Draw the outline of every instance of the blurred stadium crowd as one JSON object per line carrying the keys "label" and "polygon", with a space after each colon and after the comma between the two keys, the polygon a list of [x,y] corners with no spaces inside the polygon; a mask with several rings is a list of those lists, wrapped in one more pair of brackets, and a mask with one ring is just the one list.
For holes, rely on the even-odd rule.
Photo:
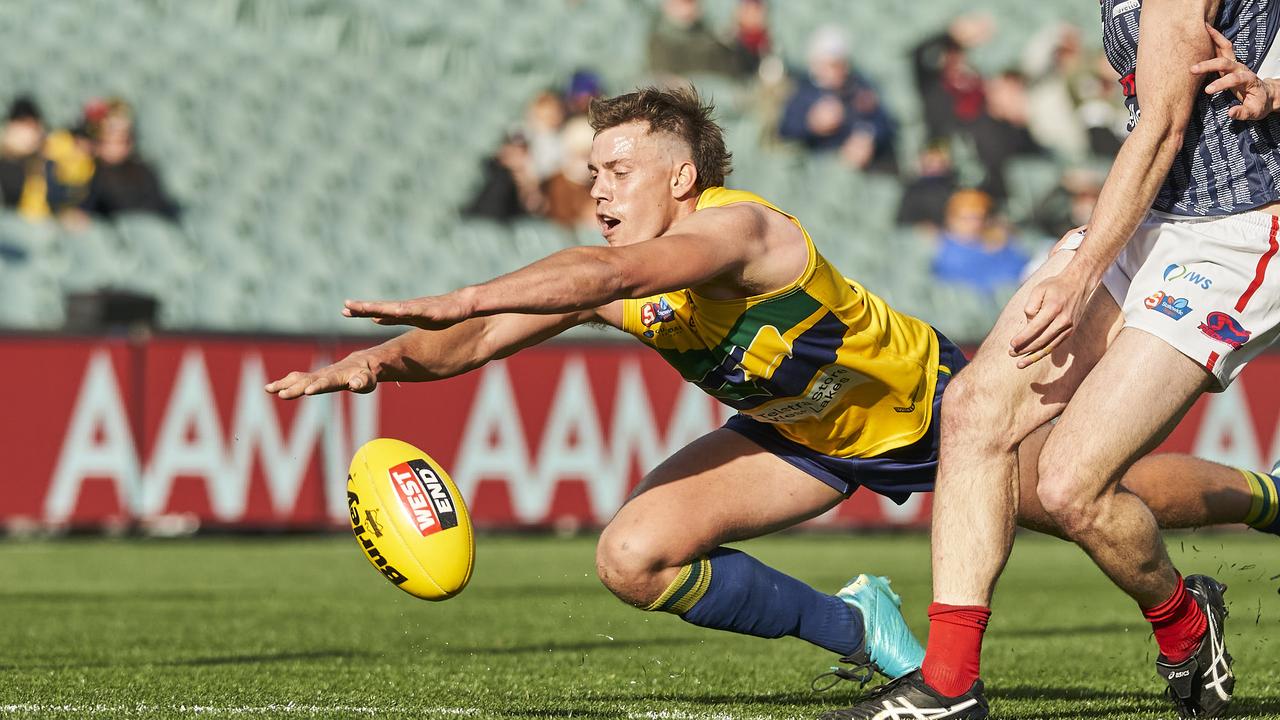
{"label": "blurred stadium crowd", "polygon": [[58,329],[66,323],[65,296],[110,288],[157,298],[160,328],[329,333],[376,329],[342,320],[336,311],[344,297],[406,297],[441,292],[512,269],[569,244],[598,241],[585,164],[593,135],[584,115],[590,99],[647,84],[692,83],[716,104],[737,166],[729,184],[758,192],[800,218],[835,265],[957,339],[978,341],[1026,268],[1062,233],[1087,220],[1127,119],[1114,74],[1098,48],[1095,11],[1088,3],[988,0],[981,15],[961,0],[906,4],[748,0],[558,0],[537,4],[301,0],[119,0],[8,0],[0,5],[0,97],[9,107],[0,139],[0,329]]}

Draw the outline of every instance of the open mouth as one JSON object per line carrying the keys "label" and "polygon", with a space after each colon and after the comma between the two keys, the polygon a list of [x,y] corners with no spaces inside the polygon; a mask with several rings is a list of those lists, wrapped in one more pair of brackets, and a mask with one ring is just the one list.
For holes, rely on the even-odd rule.
{"label": "open mouth", "polygon": [[605,214],[598,214],[597,218],[603,235],[607,236],[620,224],[621,220]]}

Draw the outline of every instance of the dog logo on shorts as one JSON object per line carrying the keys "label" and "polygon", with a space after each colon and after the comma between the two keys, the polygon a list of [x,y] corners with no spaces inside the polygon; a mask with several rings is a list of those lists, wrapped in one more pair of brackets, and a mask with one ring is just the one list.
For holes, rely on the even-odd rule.
{"label": "dog logo on shorts", "polygon": [[1224,313],[1215,311],[1208,314],[1204,322],[1199,325],[1199,329],[1207,336],[1225,344],[1235,349],[1241,348],[1251,337],[1251,332],[1244,329],[1242,325],[1233,317]]}
{"label": "dog logo on shorts", "polygon": [[1145,299],[1145,306],[1150,309],[1161,313],[1176,320],[1180,320],[1192,310],[1187,299],[1174,297],[1160,290]]}

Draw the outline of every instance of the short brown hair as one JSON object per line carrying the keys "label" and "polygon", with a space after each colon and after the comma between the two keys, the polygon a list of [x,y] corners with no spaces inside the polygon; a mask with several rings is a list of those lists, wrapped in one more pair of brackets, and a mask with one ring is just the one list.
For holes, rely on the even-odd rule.
{"label": "short brown hair", "polygon": [[611,98],[600,98],[592,101],[589,110],[589,119],[592,127],[597,132],[635,121],[647,121],[651,132],[662,131],[678,136],[689,145],[697,173],[696,189],[700,191],[724,184],[726,175],[732,171],[731,156],[725,146],[722,129],[713,118],[714,106],[704,103],[694,88],[686,87],[667,90],[654,87],[644,87],[635,92]]}

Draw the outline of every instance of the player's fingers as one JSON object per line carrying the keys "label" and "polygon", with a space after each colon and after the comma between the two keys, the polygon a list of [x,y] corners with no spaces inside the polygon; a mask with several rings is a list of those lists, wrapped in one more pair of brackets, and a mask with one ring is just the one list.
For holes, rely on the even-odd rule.
{"label": "player's fingers", "polygon": [[1257,83],[1257,77],[1246,68],[1242,68],[1225,75],[1211,83],[1209,87],[1214,87],[1216,92],[1230,90],[1240,99],[1244,98],[1247,91]]}
{"label": "player's fingers", "polygon": [[377,317],[400,316],[405,313],[407,304],[399,301],[370,301],[348,300],[344,302],[343,314],[348,317]]}
{"label": "player's fingers", "polygon": [[282,399],[292,399],[302,395],[306,387],[314,381],[314,376],[309,373],[297,373],[293,379],[277,388],[276,395]]}
{"label": "player's fingers", "polygon": [[376,386],[376,379],[370,371],[366,370],[361,370],[353,374],[347,381],[347,387],[350,391],[360,393],[367,393],[372,391]]}
{"label": "player's fingers", "polygon": [[292,371],[285,376],[269,383],[264,386],[264,390],[269,393],[274,393],[292,384],[301,373],[297,371]]}
{"label": "player's fingers", "polygon": [[1228,57],[1235,59],[1233,43],[1220,32],[1210,24],[1206,22],[1205,26],[1209,36],[1215,47],[1215,51],[1222,57]]}
{"label": "player's fingers", "polygon": [[1061,315],[1056,318],[1037,335],[1026,343],[1019,354],[1018,367],[1024,368],[1037,361],[1052,351],[1061,338],[1072,329],[1070,320]]}
{"label": "player's fingers", "polygon": [[1042,301],[1036,313],[1028,318],[1028,322],[1021,332],[1012,339],[1010,349],[1011,355],[1017,356],[1025,354],[1032,343],[1043,334],[1048,327],[1061,315],[1061,304],[1053,301]]}
{"label": "player's fingers", "polygon": [[1018,358],[1016,366],[1020,369],[1024,369],[1033,365],[1046,357],[1050,356],[1069,334],[1071,330],[1068,330],[1058,333],[1048,345],[1041,349]]}
{"label": "player's fingers", "polygon": [[1193,74],[1206,74],[1215,72],[1222,73],[1226,73],[1232,71],[1236,63],[1233,59],[1229,59],[1218,57],[1196,63],[1190,69]]}
{"label": "player's fingers", "polygon": [[329,372],[316,374],[311,382],[302,390],[302,394],[310,396],[311,395],[321,394],[343,389],[347,388],[347,381],[343,373]]}

